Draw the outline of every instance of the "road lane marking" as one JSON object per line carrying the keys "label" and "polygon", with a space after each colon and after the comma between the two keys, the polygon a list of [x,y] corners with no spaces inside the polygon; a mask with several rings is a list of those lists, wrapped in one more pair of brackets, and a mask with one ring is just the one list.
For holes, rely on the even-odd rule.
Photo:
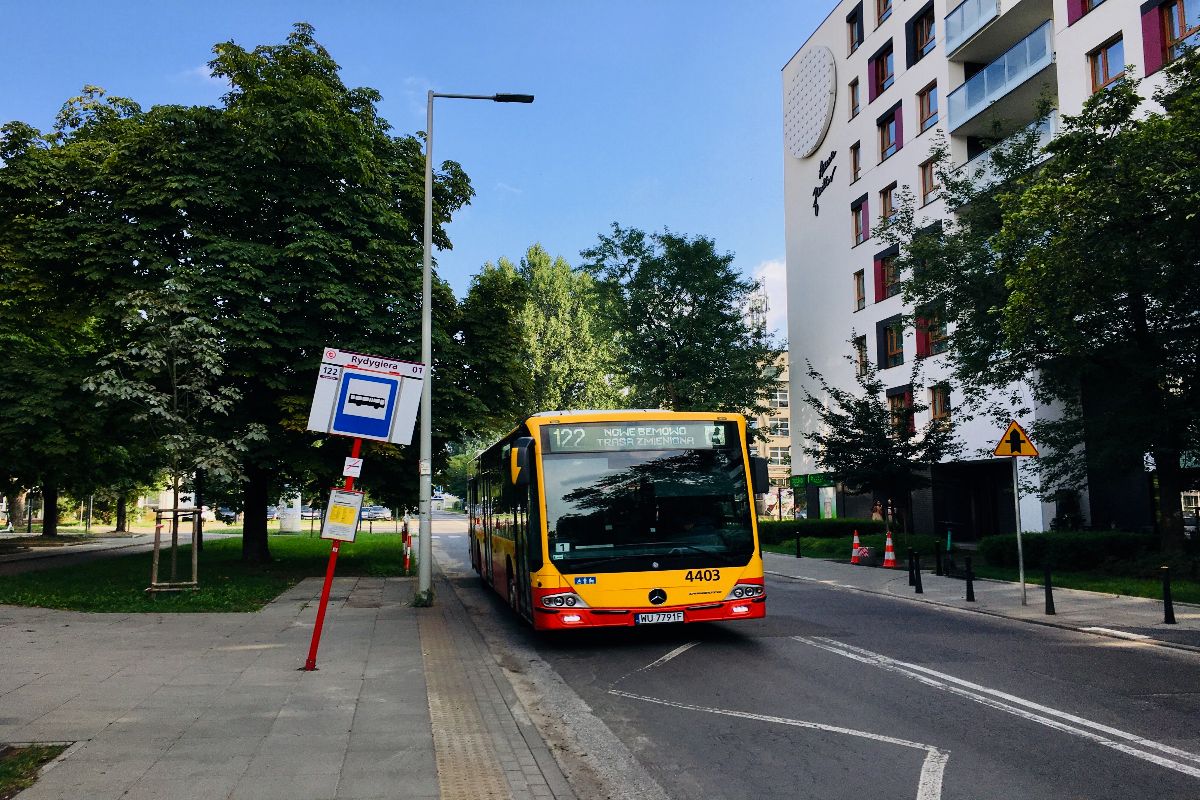
{"label": "road lane marking", "polygon": [[649,670],[663,665],[687,651],[698,644],[698,641],[687,643],[676,648],[658,659],[643,667],[639,671]]}
{"label": "road lane marking", "polygon": [[916,799],[921,800],[940,800],[944,773],[950,753],[934,746],[900,738],[842,727],[807,721],[697,705],[644,696],[616,689],[610,689],[609,694],[635,700],[679,709],[713,714],[846,735],[923,751],[927,754],[922,764]]}
{"label": "road lane marking", "polygon": [[1093,742],[1192,777],[1200,778],[1200,767],[1144,751],[1153,750],[1200,765],[1200,755],[1189,752],[1056,709],[915,664],[899,661],[871,651],[824,637],[793,636],[792,639],[844,657],[904,675],[920,683]]}
{"label": "road lane marking", "polygon": [[1149,640],[1153,637],[1109,628],[1092,626],[1081,628],[1080,630],[1093,633],[1098,633],[1113,637],[1135,641],[1144,641]]}

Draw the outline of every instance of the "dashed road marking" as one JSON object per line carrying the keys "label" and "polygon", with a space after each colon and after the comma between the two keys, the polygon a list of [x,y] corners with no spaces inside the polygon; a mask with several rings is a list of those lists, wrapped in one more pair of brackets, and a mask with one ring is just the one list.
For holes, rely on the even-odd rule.
{"label": "dashed road marking", "polygon": [[611,688],[609,694],[639,701],[685,710],[694,711],[846,735],[923,751],[926,755],[922,764],[916,800],[940,800],[944,773],[950,753],[934,746],[900,738],[838,726],[774,716],[696,705],[640,695]]}
{"label": "dashed road marking", "polygon": [[[1200,755],[1186,751],[1062,711],[915,664],[904,662],[861,648],[823,637],[792,636],[795,640],[841,656],[906,676],[920,683],[1093,742],[1192,777],[1200,778]],[[1166,754],[1159,755],[1148,750]]]}

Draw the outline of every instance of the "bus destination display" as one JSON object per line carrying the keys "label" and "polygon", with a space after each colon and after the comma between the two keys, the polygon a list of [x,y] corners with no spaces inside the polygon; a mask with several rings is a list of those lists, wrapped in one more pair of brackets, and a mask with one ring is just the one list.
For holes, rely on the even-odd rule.
{"label": "bus destination display", "polygon": [[709,449],[726,446],[726,423],[714,422],[699,422],[667,423],[640,422],[627,424],[595,423],[548,427],[548,453],[686,449]]}

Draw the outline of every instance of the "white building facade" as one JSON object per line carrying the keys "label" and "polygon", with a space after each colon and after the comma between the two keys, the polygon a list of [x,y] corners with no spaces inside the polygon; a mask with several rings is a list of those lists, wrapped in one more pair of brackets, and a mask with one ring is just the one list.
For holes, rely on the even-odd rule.
{"label": "white building facade", "polygon": [[[1059,114],[1078,114],[1086,98],[1118,79],[1130,63],[1135,78],[1152,76],[1145,86],[1147,95],[1162,80],[1160,68],[1178,53],[1181,42],[1200,38],[1200,0],[841,0],[782,70],[790,362],[802,368],[807,360],[835,386],[854,387],[854,365],[846,360],[847,353],[876,363],[895,403],[909,402],[916,391],[931,414],[953,414],[960,397],[937,384],[947,374],[937,325],[919,332],[900,321],[913,310],[904,306],[888,261],[897,252],[871,235],[872,226],[889,213],[898,192],[907,186],[916,198],[919,217],[934,221],[951,213],[940,199],[929,158],[937,131],[945,136],[954,162],[973,170],[988,163],[988,142],[998,121],[1011,133],[1037,122],[1039,98],[1047,98],[1056,110],[1041,132],[1053,136]],[[1011,467],[1006,459],[981,458],[977,452],[993,448],[1003,431],[981,418],[958,428],[965,447],[962,459],[933,469],[934,488],[913,499],[915,528],[968,539],[1016,529]],[[793,473],[819,473],[803,449],[803,436],[817,424],[802,403],[792,403]],[[1020,523],[1025,530],[1047,529],[1055,516],[1077,511],[1022,495]],[[866,515],[873,499],[839,495],[839,515]],[[803,397],[807,370],[792,369],[792,397]],[[922,360],[923,386],[909,386],[913,360]],[[1086,491],[1078,509],[1089,523]]]}

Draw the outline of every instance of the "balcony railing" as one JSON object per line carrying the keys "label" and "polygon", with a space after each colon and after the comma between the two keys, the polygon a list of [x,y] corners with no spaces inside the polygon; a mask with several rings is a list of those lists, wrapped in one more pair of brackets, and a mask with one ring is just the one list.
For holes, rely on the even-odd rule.
{"label": "balcony railing", "polygon": [[1037,132],[1037,146],[1039,153],[1034,162],[1039,163],[1048,157],[1045,148],[1058,132],[1059,124],[1058,110],[1052,110],[1046,118],[1038,121],[995,145],[958,168],[958,173],[973,179],[977,190],[982,191],[987,189],[999,182],[1000,178],[994,163],[995,153],[1003,151],[1021,137],[1032,131]]}
{"label": "balcony railing", "polygon": [[1052,32],[1052,21],[1047,21],[1041,26],[948,95],[948,128],[953,131],[967,122],[998,100],[1053,63]]}
{"label": "balcony railing", "polygon": [[992,20],[999,16],[1000,12],[999,0],[966,0],[946,15],[944,23],[945,31],[946,53],[952,53]]}

